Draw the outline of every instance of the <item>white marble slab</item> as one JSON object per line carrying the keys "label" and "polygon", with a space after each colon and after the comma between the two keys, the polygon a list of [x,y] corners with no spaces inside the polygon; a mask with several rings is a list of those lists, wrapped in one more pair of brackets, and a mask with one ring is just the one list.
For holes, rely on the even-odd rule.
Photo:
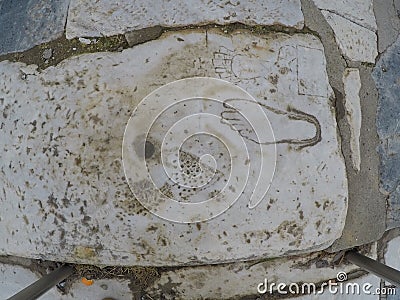
{"label": "white marble slab", "polygon": [[[333,108],[330,99],[332,92],[328,83],[322,45],[315,36],[304,34],[255,36],[245,30],[225,36],[216,30],[195,30],[166,34],[159,39],[119,53],[94,53],[71,58],[54,67],[41,71],[21,63],[0,62],[0,124],[2,131],[0,142],[0,197],[2,204],[0,219],[0,253],[75,262],[130,265],[169,265],[218,263],[242,259],[279,256],[325,249],[340,236],[345,221],[347,206],[347,183],[344,164],[340,150]],[[244,89],[258,101],[270,122],[276,141],[276,170],[268,193],[254,209],[248,209],[249,197],[257,186],[253,175],[247,183],[242,197],[224,213],[208,221],[195,224],[182,224],[170,222],[153,215],[138,202],[127,184],[122,164],[122,145],[125,128],[132,113],[142,99],[157,88],[176,80],[196,76],[214,77],[224,79]],[[225,181],[223,168],[217,167],[210,195],[220,192]],[[248,146],[252,173],[260,170],[259,157],[253,148]],[[154,150],[149,160],[150,172],[156,164],[160,140],[155,139]],[[196,162],[196,154],[186,153],[188,171]],[[241,131],[242,138],[251,146],[252,131]],[[267,136],[261,136],[261,144],[272,145]],[[185,119],[171,112],[170,121]],[[166,186],[163,191],[169,196],[175,191]],[[191,190],[181,191],[191,202]],[[239,138],[238,129],[231,132]],[[225,122],[237,119],[226,117]]]}
{"label": "white marble slab", "polygon": [[377,26],[376,21],[373,9],[373,0],[341,0],[337,1],[323,0],[313,0],[313,1],[319,9],[331,12],[340,16],[362,27],[364,27],[372,31],[377,31]]}
{"label": "white marble slab", "polygon": [[344,17],[330,11],[322,10],[322,13],[334,32],[336,41],[343,55],[347,58],[353,61],[357,61],[375,63],[375,59],[378,54],[377,47],[377,37],[375,31],[371,30],[368,28],[361,26],[354,22]]}
{"label": "white marble slab", "polygon": [[210,1],[203,0],[197,1],[168,1],[146,0],[132,1],[126,0],[117,2],[104,0],[94,2],[87,0],[74,0],[70,3],[66,28],[66,35],[68,39],[76,37],[107,36],[124,33],[134,30],[156,26],[175,27],[192,25],[217,24],[226,24],[238,22],[249,25],[280,25],[302,29],[304,22],[300,0],[282,0],[252,1],[245,0],[219,1],[214,0]]}

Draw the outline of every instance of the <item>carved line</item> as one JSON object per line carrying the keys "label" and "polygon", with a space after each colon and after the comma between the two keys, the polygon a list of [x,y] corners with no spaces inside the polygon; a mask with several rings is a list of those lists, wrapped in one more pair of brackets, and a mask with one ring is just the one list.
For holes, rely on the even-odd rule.
{"label": "carved line", "polygon": [[[247,136],[242,133],[243,130],[238,130],[234,125],[240,125],[240,123],[232,124],[229,122],[227,122],[231,129],[239,133],[242,137],[255,143],[263,145],[280,144],[284,143],[298,145],[298,149],[314,146],[322,140],[321,127],[320,123],[316,117],[312,115],[291,107],[288,107],[287,112],[258,102],[256,102],[257,104],[274,113],[282,115],[286,115],[289,119],[294,120],[304,121],[311,124],[315,127],[316,131],[314,137],[306,139],[284,139],[272,142],[266,142],[262,143],[251,138]],[[228,104],[229,101],[234,100],[239,100],[254,103],[246,99],[226,99],[223,104],[224,108],[237,111],[233,107]],[[240,119],[227,117],[225,114],[232,113],[228,111],[224,111],[220,114],[223,120],[234,121],[240,121]]]}

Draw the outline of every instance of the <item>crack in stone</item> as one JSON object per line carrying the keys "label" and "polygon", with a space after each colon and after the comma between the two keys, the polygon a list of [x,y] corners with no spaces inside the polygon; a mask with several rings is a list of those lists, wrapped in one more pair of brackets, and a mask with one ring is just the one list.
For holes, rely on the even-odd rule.
{"label": "crack in stone", "polygon": [[[29,65],[34,64],[38,66],[40,71],[51,66],[55,66],[68,58],[88,53],[105,52],[121,52],[122,50],[130,48],[140,44],[159,39],[163,33],[170,32],[178,32],[190,29],[196,30],[219,29],[225,34],[229,34],[237,30],[248,30],[253,34],[261,35],[271,33],[285,33],[290,35],[299,34],[297,33],[316,35],[305,27],[299,29],[276,24],[274,25],[245,25],[241,23],[233,23],[226,25],[221,25],[213,23],[202,25],[196,25],[177,27],[165,27],[157,26],[158,33],[151,36],[151,38],[146,37],[147,33],[152,27],[150,27],[117,35],[105,37],[85,37],[97,41],[88,45],[81,43],[77,37],[70,40],[66,39],[65,35],[57,39],[34,47],[26,51],[15,53],[9,53],[4,55],[0,55],[0,62],[6,60],[13,62],[23,62]],[[53,58],[46,63],[42,58],[42,51],[49,48],[53,50]],[[127,35],[135,35],[137,39],[128,41]]]}
{"label": "crack in stone", "polygon": [[337,12],[337,11],[330,9],[321,9],[321,11],[326,11],[330,13],[334,14],[348,21],[366,29],[375,33],[376,31],[375,29],[360,23],[354,20],[353,20],[346,16]]}

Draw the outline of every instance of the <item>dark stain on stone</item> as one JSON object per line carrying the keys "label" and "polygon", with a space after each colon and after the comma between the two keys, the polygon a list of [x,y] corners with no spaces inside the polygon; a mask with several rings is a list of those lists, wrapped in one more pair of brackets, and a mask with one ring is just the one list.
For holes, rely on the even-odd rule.
{"label": "dark stain on stone", "polygon": [[88,223],[91,219],[91,217],[86,215],[86,216],[83,217],[82,222],[83,224],[87,225]]}
{"label": "dark stain on stone", "polygon": [[330,202],[331,201],[327,200],[325,201],[324,201],[323,205],[323,209],[324,211],[327,207],[328,209],[329,204],[330,206]]}
{"label": "dark stain on stone", "polygon": [[155,151],[155,147],[154,146],[150,141],[146,141],[145,144],[145,158],[147,159],[152,157]]}
{"label": "dark stain on stone", "polygon": [[152,225],[147,228],[148,233],[149,231],[153,231],[153,232],[157,231],[158,228],[156,226]]}
{"label": "dark stain on stone", "polygon": [[321,220],[318,220],[315,224],[317,229],[318,228],[319,228],[321,224]]}
{"label": "dark stain on stone", "polygon": [[283,67],[279,69],[279,72],[283,75],[288,74],[289,70],[289,68],[287,67]]}
{"label": "dark stain on stone", "polygon": [[58,204],[56,202],[57,198],[55,198],[53,194],[51,194],[48,196],[48,200],[47,203],[48,203],[50,207],[52,207],[56,209],[58,209]]}
{"label": "dark stain on stone", "polygon": [[345,117],[345,113],[344,98],[343,94],[340,91],[334,87],[331,88],[333,89],[335,96],[334,105],[335,107],[337,122]]}
{"label": "dark stain on stone", "polygon": [[198,230],[201,230],[201,224],[200,223],[196,223],[196,226]]}

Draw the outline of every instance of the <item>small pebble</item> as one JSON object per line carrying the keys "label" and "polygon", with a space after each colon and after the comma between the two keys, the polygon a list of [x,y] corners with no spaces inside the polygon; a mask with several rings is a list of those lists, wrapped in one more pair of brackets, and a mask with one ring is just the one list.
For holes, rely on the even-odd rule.
{"label": "small pebble", "polygon": [[79,41],[84,44],[88,45],[91,44],[91,40],[89,39],[83,38],[79,38]]}
{"label": "small pebble", "polygon": [[62,288],[64,288],[66,284],[65,280],[59,283],[58,283],[57,287],[58,286]]}
{"label": "small pebble", "polygon": [[42,58],[46,60],[48,60],[52,57],[53,51],[53,50],[49,48],[50,49],[45,49],[42,54]]}

